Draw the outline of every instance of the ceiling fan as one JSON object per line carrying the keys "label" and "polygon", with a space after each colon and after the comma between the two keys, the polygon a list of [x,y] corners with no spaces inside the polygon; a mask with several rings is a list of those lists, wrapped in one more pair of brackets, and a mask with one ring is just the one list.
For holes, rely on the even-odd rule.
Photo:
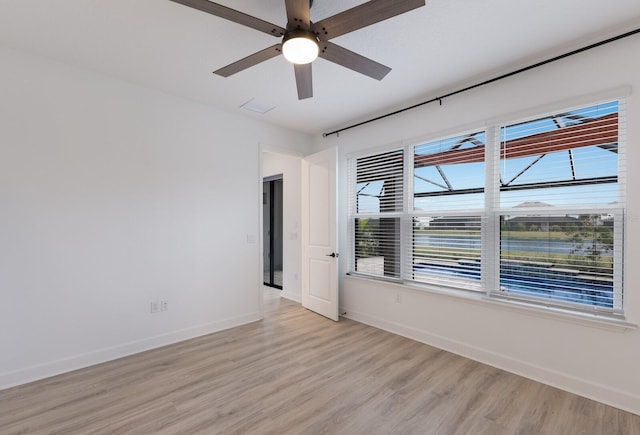
{"label": "ceiling fan", "polygon": [[392,69],[329,41],[334,38],[370,25],[393,17],[425,5],[425,0],[372,0],[322,20],[316,23],[310,22],[310,8],[313,0],[285,0],[287,19],[286,29],[225,6],[206,0],[170,0],[246,26],[282,39],[282,41],[231,64],[214,71],[214,74],[227,77],[279,55],[283,54],[294,66],[298,95],[299,100],[313,97],[311,62],[319,57],[381,81]]}

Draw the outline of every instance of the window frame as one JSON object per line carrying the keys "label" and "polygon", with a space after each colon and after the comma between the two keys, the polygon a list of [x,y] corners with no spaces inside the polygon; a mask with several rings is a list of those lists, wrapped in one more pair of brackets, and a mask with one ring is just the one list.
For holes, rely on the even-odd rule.
{"label": "window frame", "polygon": [[[349,193],[348,222],[350,249],[348,275],[383,281],[388,281],[404,286],[429,291],[444,292],[456,295],[476,298],[513,306],[529,306],[535,310],[601,317],[613,321],[624,321],[624,286],[623,277],[625,258],[624,246],[626,197],[626,178],[624,168],[626,164],[626,136],[623,127],[626,120],[626,102],[623,96],[587,101],[569,108],[564,107],[535,114],[518,119],[496,120],[485,126],[458,130],[453,134],[441,135],[394,145],[348,156]],[[548,298],[506,297],[500,290],[500,265],[501,261],[500,238],[500,216],[514,214],[513,208],[500,208],[500,185],[495,181],[500,179],[500,137],[502,127],[552,116],[557,113],[572,111],[610,102],[618,102],[618,165],[617,169],[618,203],[614,206],[562,207],[554,208],[553,213],[575,213],[581,210],[596,213],[607,211],[614,215],[615,241],[613,251],[613,274],[614,296],[614,307],[603,309],[589,304],[556,302]],[[414,210],[414,157],[415,147],[426,143],[472,133],[484,132],[486,139],[484,161],[485,167],[484,206],[481,210],[481,264],[479,289],[462,288],[454,283],[450,284],[420,283],[407,277],[413,269],[412,239],[413,235],[413,221],[416,217],[434,215],[432,211]],[[355,272],[354,227],[355,218],[362,216],[353,209],[352,198],[355,193],[354,168],[351,162],[364,157],[401,149],[404,154],[403,200],[401,210],[394,213],[400,220],[400,277],[395,278]],[[436,211],[438,215],[454,213]]]}

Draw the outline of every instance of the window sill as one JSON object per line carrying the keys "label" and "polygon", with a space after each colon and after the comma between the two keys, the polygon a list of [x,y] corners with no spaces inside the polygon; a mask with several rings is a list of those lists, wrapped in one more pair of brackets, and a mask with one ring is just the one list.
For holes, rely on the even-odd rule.
{"label": "window sill", "polygon": [[378,279],[356,274],[346,274],[344,279],[362,281],[382,286],[390,286],[417,293],[424,293],[458,299],[462,301],[480,304],[519,313],[582,325],[607,330],[621,332],[639,328],[636,324],[629,322],[624,319],[602,314],[583,312],[552,306],[547,306],[524,301],[506,300],[491,297],[483,293],[457,289],[402,282],[388,279]]}

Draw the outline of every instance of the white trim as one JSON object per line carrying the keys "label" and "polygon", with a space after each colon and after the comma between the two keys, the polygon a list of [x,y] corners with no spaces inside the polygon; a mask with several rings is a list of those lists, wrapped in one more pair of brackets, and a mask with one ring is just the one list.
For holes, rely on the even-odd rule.
{"label": "white trim", "polygon": [[341,307],[340,311],[347,318],[402,336],[406,337],[485,364],[564,390],[636,414],[640,415],[640,397],[631,393],[615,389],[564,373],[542,367],[499,353],[488,351],[473,345],[449,339],[443,336],[430,333],[422,330],[367,314],[351,310],[347,307]]}
{"label": "white trim", "polygon": [[258,216],[259,220],[258,231],[258,254],[259,268],[258,279],[259,287],[258,298],[260,318],[264,318],[264,291],[263,287],[264,283],[264,233],[263,229],[264,225],[264,215],[263,211],[264,207],[264,177],[263,172],[265,147],[262,143],[258,143],[258,160],[259,166],[258,170],[259,182],[258,198],[259,196]]}
{"label": "white trim", "polygon": [[400,252],[399,278],[406,279],[411,277],[413,273],[412,260],[409,251],[406,247],[410,246],[413,232],[413,218],[409,213],[414,210],[414,185],[415,181],[414,174],[414,159],[411,145],[405,145],[403,155],[403,166],[402,213],[400,217],[400,238],[399,242]]}
{"label": "white trim", "polygon": [[[258,239],[259,251],[259,259],[258,257],[259,267],[258,281],[260,286],[259,299],[260,313],[262,314],[261,318],[264,318],[264,243],[263,225],[264,219],[262,202],[263,198],[262,194],[264,177],[264,158],[266,153],[274,155],[278,155],[290,157],[294,157],[300,159],[301,169],[302,174],[302,162],[304,157],[303,153],[285,148],[259,142],[259,186],[260,191],[259,200],[259,218],[260,222]],[[282,295],[289,295],[288,299],[301,303],[300,295],[291,294],[283,285]],[[299,270],[299,279],[302,279],[302,269]],[[287,183],[282,173],[284,183]],[[282,269],[286,269],[285,264]]]}
{"label": "white trim", "polygon": [[502,215],[523,216],[533,215],[550,216],[590,214],[610,212],[611,213],[622,213],[623,209],[618,204],[608,205],[595,204],[588,208],[581,206],[577,207],[569,205],[565,205],[548,207],[527,207],[523,208],[507,207],[499,208],[495,209],[496,214]]}
{"label": "white trim", "polygon": [[301,292],[299,293],[287,292],[289,291],[282,290],[280,296],[281,297],[292,301],[301,304],[302,302],[301,296]]}
{"label": "white trim", "polygon": [[482,234],[481,265],[481,281],[484,286],[484,292],[489,294],[500,286],[499,266],[500,261],[496,253],[500,252],[500,235],[499,221],[496,217],[496,205],[499,201],[500,195],[500,186],[494,181],[500,178],[500,169],[499,165],[500,159],[500,128],[494,125],[489,125],[485,131],[485,187],[484,218]]}
{"label": "white trim", "polygon": [[410,212],[410,217],[430,217],[435,215],[438,216],[451,216],[455,217],[478,216],[485,214],[485,210],[481,208],[476,209],[466,210],[440,210],[442,209],[434,210],[422,210],[414,212]]}
{"label": "white trim", "polygon": [[252,312],[244,315],[191,327],[112,347],[91,351],[86,353],[41,364],[35,365],[11,372],[0,373],[0,390],[50,377],[143,352],[228,329],[260,320],[262,316],[260,312]]}

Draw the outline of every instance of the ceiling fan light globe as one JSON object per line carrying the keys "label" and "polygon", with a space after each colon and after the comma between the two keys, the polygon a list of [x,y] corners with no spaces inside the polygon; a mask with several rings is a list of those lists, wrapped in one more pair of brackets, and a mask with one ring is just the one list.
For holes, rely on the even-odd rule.
{"label": "ceiling fan light globe", "polygon": [[285,58],[290,62],[296,64],[307,64],[313,62],[318,57],[319,49],[318,43],[308,35],[301,36],[297,36],[287,39],[283,42],[282,51]]}

